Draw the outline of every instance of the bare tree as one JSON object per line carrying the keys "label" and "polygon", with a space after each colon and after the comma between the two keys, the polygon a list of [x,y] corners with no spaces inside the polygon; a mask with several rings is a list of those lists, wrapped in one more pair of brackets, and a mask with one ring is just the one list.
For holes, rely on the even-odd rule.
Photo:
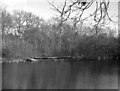
{"label": "bare tree", "polygon": [[[97,34],[97,28],[99,25],[100,24],[107,24],[111,22],[114,22],[115,23],[115,21],[113,21],[109,15],[108,10],[110,2],[111,1],[104,2],[106,1],[100,1],[100,2],[93,0],[88,0],[90,1],[84,0],[85,1],[81,0],[83,1],[79,0],[64,0],[63,5],[62,5],[59,7],[54,4],[54,2],[50,2],[48,1],[49,3],[56,12],[58,12],[60,18],[60,22],[58,28],[60,28],[64,22],[70,19],[74,19],[75,20],[74,25],[75,28],[76,26],[79,22],[87,20],[89,18],[93,17],[94,25],[96,32]],[[85,11],[89,9],[94,3],[95,5],[95,9],[93,13],[92,11],[90,15],[83,18],[82,17]],[[107,23],[105,23],[105,20],[107,20]]]}
{"label": "bare tree", "polygon": [[1,23],[1,28],[3,36],[5,33],[9,33],[10,28],[12,28],[12,18],[10,14],[10,13],[5,10],[1,10],[1,19],[0,17]]}

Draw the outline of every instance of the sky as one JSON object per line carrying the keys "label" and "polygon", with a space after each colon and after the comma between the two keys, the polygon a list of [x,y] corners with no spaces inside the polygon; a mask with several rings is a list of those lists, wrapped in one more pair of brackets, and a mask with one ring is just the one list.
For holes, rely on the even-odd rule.
{"label": "sky", "polygon": [[[0,0],[0,6],[2,6],[6,8],[9,12],[12,12],[14,10],[22,10],[31,12],[36,15],[45,18],[43,19],[48,19],[56,14],[56,12],[52,10],[50,5],[49,5],[47,0]],[[118,14],[118,3],[116,3],[120,0],[111,0],[109,1],[113,3],[110,4],[109,14],[110,12],[111,16],[117,16]],[[56,1],[59,3],[62,1],[60,0],[53,0]],[[94,7],[93,5],[89,11],[91,10],[92,11]],[[114,20],[118,20],[117,18],[113,17]],[[48,0],[50,1],[52,0]],[[105,1],[107,0],[103,0]]]}
{"label": "sky", "polygon": [[48,3],[47,0],[0,0],[1,3],[5,6],[8,11],[12,12],[14,10],[22,10],[31,12],[37,15],[46,19],[50,18],[53,14],[54,13],[51,9],[51,8]]}

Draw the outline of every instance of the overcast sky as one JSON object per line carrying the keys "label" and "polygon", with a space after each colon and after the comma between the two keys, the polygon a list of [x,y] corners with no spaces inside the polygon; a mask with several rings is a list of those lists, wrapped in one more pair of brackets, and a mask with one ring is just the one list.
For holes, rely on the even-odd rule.
{"label": "overcast sky", "polygon": [[41,17],[47,18],[47,19],[51,17],[53,14],[53,12],[50,8],[49,3],[48,5],[47,0],[0,0],[4,5],[5,6],[7,7],[7,11],[8,9],[11,13],[13,9],[14,10],[22,10],[29,11],[35,14],[40,16]]}
{"label": "overcast sky", "polygon": [[[50,8],[52,7],[48,4],[47,0],[0,0],[0,6],[6,7],[7,10],[11,12],[14,10],[22,10],[31,12],[37,15],[46,19],[49,19],[50,17],[55,15],[55,12]],[[110,8],[109,13],[114,16],[117,16],[118,14],[118,0],[109,0],[113,3],[110,4]],[[61,0],[55,0],[53,1],[57,1],[59,4]],[[93,11],[94,6],[88,11],[92,10],[90,11]],[[117,18],[112,18],[115,20],[117,20]],[[50,1],[52,0],[48,0]]]}

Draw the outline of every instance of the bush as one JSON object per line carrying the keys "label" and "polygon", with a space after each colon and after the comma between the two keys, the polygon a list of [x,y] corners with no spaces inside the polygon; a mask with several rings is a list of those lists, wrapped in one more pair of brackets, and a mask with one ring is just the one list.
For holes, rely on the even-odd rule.
{"label": "bush", "polygon": [[5,48],[3,48],[2,51],[2,58],[7,58],[8,60],[11,56],[9,49]]}

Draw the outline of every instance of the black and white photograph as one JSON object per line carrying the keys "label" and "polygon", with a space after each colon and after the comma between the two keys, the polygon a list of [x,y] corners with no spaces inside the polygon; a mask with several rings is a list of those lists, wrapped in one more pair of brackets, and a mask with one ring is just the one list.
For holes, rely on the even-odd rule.
{"label": "black and white photograph", "polygon": [[96,91],[100,90],[107,91],[119,91],[120,87],[119,82],[119,73],[120,49],[120,21],[120,1],[118,0],[0,0],[0,89],[4,91],[5,90],[29,90],[50,90],[54,91],[62,90],[60,91],[70,90],[74,91],[75,90],[83,91],[85,90]]}

